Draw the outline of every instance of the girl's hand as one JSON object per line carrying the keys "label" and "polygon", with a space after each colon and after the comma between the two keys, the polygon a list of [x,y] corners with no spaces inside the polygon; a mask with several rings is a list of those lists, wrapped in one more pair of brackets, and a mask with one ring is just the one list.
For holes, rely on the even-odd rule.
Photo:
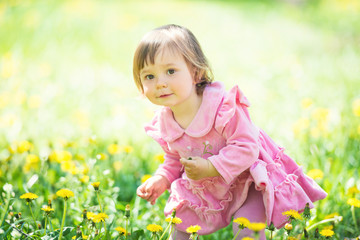
{"label": "girl's hand", "polygon": [[211,162],[207,160],[200,157],[191,157],[191,161],[185,158],[181,158],[180,161],[184,166],[185,167],[184,169],[186,173],[187,177],[193,180],[198,180],[207,177],[211,177],[220,176],[220,175]]}
{"label": "girl's hand", "polygon": [[137,195],[151,203],[153,205],[155,204],[156,200],[166,189],[170,187],[170,184],[168,180],[164,177],[160,175],[156,175],[150,178],[137,188]]}

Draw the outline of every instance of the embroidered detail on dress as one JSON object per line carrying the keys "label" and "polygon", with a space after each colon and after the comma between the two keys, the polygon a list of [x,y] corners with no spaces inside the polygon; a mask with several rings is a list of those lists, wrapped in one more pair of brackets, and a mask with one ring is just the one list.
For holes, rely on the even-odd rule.
{"label": "embroidered detail on dress", "polygon": [[215,155],[207,150],[209,149],[210,150],[213,148],[211,144],[210,145],[209,141],[205,141],[207,142],[203,142],[204,148],[203,152],[203,156],[206,154],[210,154],[211,156]]}

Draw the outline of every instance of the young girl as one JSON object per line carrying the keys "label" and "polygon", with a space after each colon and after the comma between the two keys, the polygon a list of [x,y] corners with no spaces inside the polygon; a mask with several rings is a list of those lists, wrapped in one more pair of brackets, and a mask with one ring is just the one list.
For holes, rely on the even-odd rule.
{"label": "young girl", "polygon": [[[268,226],[272,223],[279,228],[286,224],[287,218],[281,214],[290,209],[302,211],[308,202],[312,208],[312,202],[325,198],[327,194],[310,178],[305,175],[300,167],[262,130],[258,128],[252,123],[248,112],[249,102],[237,86],[226,92],[220,82],[212,82],[212,73],[207,60],[195,36],[186,28],[175,25],[166,25],[153,30],[144,36],[136,50],[133,65],[133,73],[135,82],[140,91],[154,104],[164,106],[157,113],[151,123],[145,127],[145,131],[160,144],[165,153],[165,161],[157,170],[154,176],[137,188],[137,195],[155,205],[156,200],[166,189],[170,189],[170,195],[164,211],[169,216],[174,208],[177,216],[182,219],[182,224],[177,225],[176,239],[189,239],[185,229],[191,225],[198,225],[202,228],[198,233],[203,235],[212,233],[228,225],[232,218],[244,217],[253,222],[267,222]],[[237,239],[252,235],[252,231],[243,229]],[[238,224],[233,225],[234,235],[238,230]],[[265,239],[264,230],[261,234],[261,239]]]}

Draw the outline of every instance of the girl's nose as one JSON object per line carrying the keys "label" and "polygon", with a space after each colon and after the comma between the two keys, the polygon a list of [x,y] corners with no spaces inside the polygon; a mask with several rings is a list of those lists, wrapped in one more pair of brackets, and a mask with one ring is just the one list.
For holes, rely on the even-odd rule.
{"label": "girl's nose", "polygon": [[157,88],[166,88],[168,86],[166,80],[162,78],[159,78],[157,82]]}

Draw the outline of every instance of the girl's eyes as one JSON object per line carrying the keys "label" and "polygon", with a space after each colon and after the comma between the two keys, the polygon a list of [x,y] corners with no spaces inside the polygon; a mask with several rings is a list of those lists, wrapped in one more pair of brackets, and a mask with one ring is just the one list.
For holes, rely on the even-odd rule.
{"label": "girl's eyes", "polygon": [[150,74],[148,76],[147,74],[144,78],[147,80],[150,80],[154,78],[154,75]]}
{"label": "girl's eyes", "polygon": [[[144,76],[144,80],[151,80],[155,78],[156,77],[152,74],[149,74]],[[175,69],[168,69],[167,72],[168,75],[171,75],[175,73]]]}

